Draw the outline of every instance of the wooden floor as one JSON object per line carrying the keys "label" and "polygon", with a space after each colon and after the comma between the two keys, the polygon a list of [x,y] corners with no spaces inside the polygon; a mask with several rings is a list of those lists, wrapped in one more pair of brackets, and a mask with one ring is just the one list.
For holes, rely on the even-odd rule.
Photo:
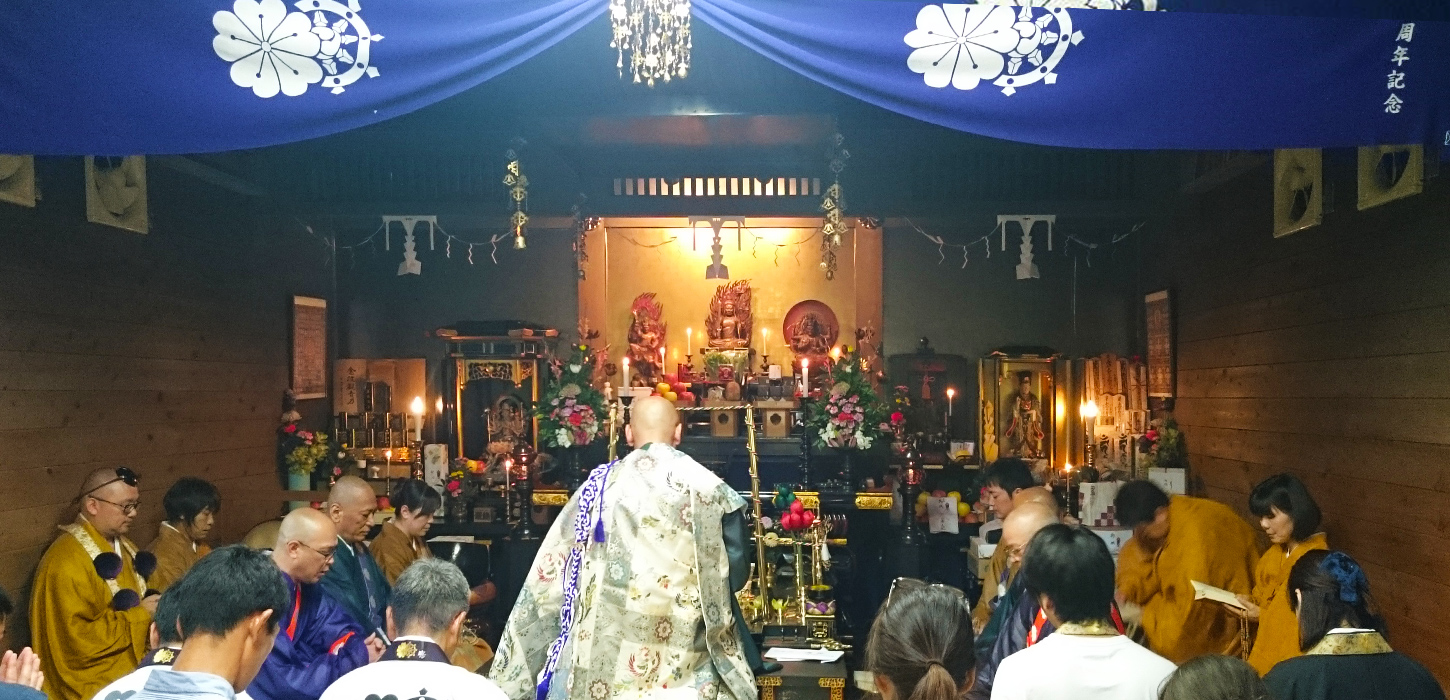
{"label": "wooden floor", "polygon": [[1443,682],[1450,681],[1450,593],[1450,344],[1450,205],[1445,182],[1433,182],[1430,193],[1365,212],[1353,211],[1353,188],[1326,225],[1276,240],[1269,233],[1268,173],[1259,171],[1185,217],[1182,228],[1156,237],[1166,254],[1151,282],[1173,289],[1177,311],[1177,418],[1185,429],[1194,481],[1206,494],[1245,512],[1252,485],[1271,474],[1288,471],[1304,479],[1324,511],[1331,547],[1345,549],[1362,563],[1390,626],[1391,644],[1429,666]]}

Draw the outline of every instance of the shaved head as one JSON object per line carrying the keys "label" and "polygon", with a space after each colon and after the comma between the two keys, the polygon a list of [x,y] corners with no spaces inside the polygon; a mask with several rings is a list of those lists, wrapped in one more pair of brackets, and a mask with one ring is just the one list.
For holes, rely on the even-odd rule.
{"label": "shaved head", "polygon": [[1053,509],[1054,513],[1058,510],[1059,505],[1054,495],[1049,489],[1039,486],[1036,486],[1019,490],[1013,497],[1014,508],[1031,503],[1039,504]]}
{"label": "shaved head", "polygon": [[114,483],[122,483],[117,474],[115,467],[101,467],[90,472],[82,483],[78,496],[85,496],[96,490]]}
{"label": "shaved head", "polygon": [[338,479],[329,492],[327,500],[329,504],[336,503],[346,506],[365,502],[375,502],[376,497],[371,486],[364,480],[355,476],[345,476]]}
{"label": "shaved head", "polygon": [[1056,507],[1052,507],[1033,501],[1017,505],[1004,521],[1000,546],[1007,547],[1012,564],[1020,563],[1022,554],[1028,543],[1037,532],[1048,525],[1060,522]]}
{"label": "shaved head", "polygon": [[337,546],[337,532],[332,520],[321,512],[310,508],[300,508],[288,514],[281,522],[272,557],[279,570],[301,583],[317,583],[331,566],[333,553]]}
{"label": "shaved head", "polygon": [[628,427],[630,445],[636,447],[657,442],[671,445],[678,444],[680,432],[680,420],[679,413],[671,402],[659,395],[635,399],[630,408],[630,423]]}
{"label": "shaved head", "polygon": [[[141,495],[135,483],[138,477],[123,467],[103,467],[91,471],[83,481],[76,501],[79,506],[79,512],[100,534],[109,539],[127,533],[134,518]],[[119,474],[124,472],[133,483],[129,484]]]}
{"label": "shaved head", "polygon": [[326,507],[328,515],[336,527],[338,536],[351,543],[356,544],[364,541],[371,527],[373,515],[377,509],[377,496],[369,483],[356,476],[345,476],[337,480],[330,491]]}
{"label": "shaved head", "polygon": [[328,542],[334,539],[336,534],[332,521],[319,511],[312,508],[300,508],[291,512],[283,519],[279,528],[275,549],[283,549],[288,542],[295,541],[310,543],[314,540],[321,542]]}

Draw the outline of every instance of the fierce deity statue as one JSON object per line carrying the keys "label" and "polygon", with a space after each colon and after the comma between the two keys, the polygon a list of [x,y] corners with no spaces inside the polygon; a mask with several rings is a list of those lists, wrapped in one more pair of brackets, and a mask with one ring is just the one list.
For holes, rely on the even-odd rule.
{"label": "fierce deity statue", "polygon": [[653,381],[659,381],[662,373],[660,350],[663,346],[666,335],[666,326],[662,319],[663,310],[660,302],[656,300],[655,293],[650,292],[637,295],[631,306],[631,321],[627,337],[629,349],[628,356],[634,369],[639,373],[639,377]]}
{"label": "fierce deity statue", "polygon": [[823,358],[829,353],[837,334],[837,330],[825,322],[816,312],[807,312],[789,328],[788,342],[793,353],[799,357],[806,357],[816,360]]}
{"label": "fierce deity statue", "polygon": [[750,347],[752,325],[751,302],[751,290],[748,280],[737,280],[718,287],[710,304],[710,312],[705,323],[711,349],[741,349]]}

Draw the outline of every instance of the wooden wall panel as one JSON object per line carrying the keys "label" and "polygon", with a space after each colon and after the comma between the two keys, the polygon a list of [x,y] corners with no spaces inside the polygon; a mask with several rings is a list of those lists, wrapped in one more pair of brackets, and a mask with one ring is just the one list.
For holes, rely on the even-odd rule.
{"label": "wooden wall panel", "polygon": [[1247,516],[1247,495],[1255,484],[1274,473],[1292,472],[1304,480],[1322,508],[1330,544],[1355,556],[1364,566],[1389,622],[1392,644],[1426,664],[1444,682],[1450,679],[1450,661],[1442,653],[1450,638],[1450,512],[1450,284],[1450,187],[1439,181],[1424,195],[1360,213],[1343,206],[1322,226],[1282,239],[1271,238],[1270,176],[1265,169],[1203,201],[1182,217],[1170,238],[1153,241],[1145,284],[1173,288],[1178,314],[1178,397],[1175,414],[1186,435],[1194,488]]}
{"label": "wooden wall panel", "polygon": [[[127,464],[141,475],[142,506],[129,536],[144,548],[157,534],[164,491],[181,476],[199,476],[215,482],[224,498],[213,541],[235,542],[254,524],[279,513],[281,487],[276,473],[275,436],[282,395],[289,382],[289,303],[293,294],[329,297],[332,273],[324,267],[320,245],[264,218],[255,204],[165,170],[150,170],[151,234],[143,236],[84,223],[79,159],[41,159],[47,198],[35,210],[0,206],[0,290],[0,475],[8,492],[0,504],[0,582],[16,601],[19,616],[8,626],[7,643],[17,645],[27,642],[26,602],[35,565],[60,524],[73,519],[75,491],[86,474],[95,468]],[[303,402],[304,414],[327,415],[325,401]]]}

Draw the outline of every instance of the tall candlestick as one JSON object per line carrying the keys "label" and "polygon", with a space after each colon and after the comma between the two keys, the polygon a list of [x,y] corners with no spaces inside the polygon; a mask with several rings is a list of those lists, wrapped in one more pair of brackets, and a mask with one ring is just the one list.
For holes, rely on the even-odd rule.
{"label": "tall candlestick", "polygon": [[410,405],[411,412],[414,417],[415,423],[415,441],[422,442],[423,415],[425,411],[425,405],[421,396],[415,396]]}

